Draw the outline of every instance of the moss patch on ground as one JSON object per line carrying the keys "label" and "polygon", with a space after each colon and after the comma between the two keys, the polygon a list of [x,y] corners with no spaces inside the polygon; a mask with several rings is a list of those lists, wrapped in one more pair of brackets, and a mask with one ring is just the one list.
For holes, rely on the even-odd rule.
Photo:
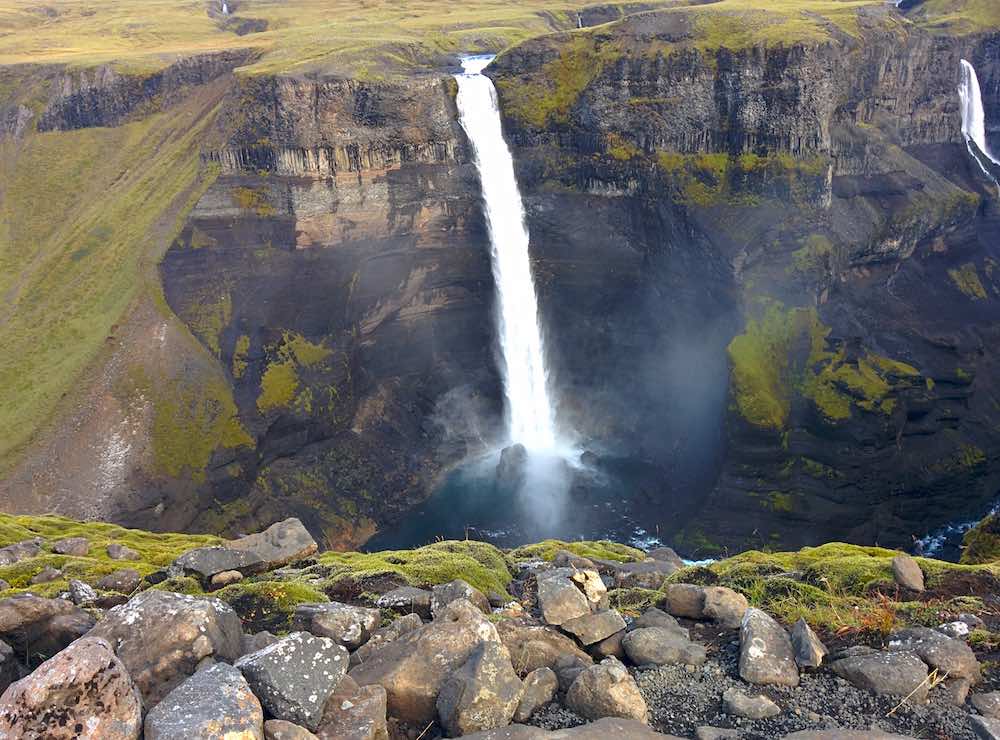
{"label": "moss patch on ground", "polygon": [[570,542],[552,539],[535,544],[518,547],[511,551],[509,555],[514,562],[537,560],[551,561],[560,550],[566,550],[581,557],[622,562],[632,562],[644,560],[645,555],[641,550],[606,540],[594,541],[578,541]]}
{"label": "moss patch on ground", "polygon": [[322,591],[303,583],[268,580],[243,581],[229,586],[211,594],[233,607],[243,622],[245,629],[253,632],[267,630],[276,633],[286,633],[291,628],[291,619],[298,604],[313,603],[330,601]]}
{"label": "moss patch on ground", "polygon": [[995,563],[1000,562],[1000,515],[992,514],[984,519],[966,533],[963,539],[964,548],[961,559],[963,563],[972,564]]}
{"label": "moss patch on ground", "polygon": [[979,277],[978,271],[974,263],[966,263],[959,267],[948,270],[948,274],[954,285],[965,295],[973,300],[984,300],[988,297],[986,291]]}

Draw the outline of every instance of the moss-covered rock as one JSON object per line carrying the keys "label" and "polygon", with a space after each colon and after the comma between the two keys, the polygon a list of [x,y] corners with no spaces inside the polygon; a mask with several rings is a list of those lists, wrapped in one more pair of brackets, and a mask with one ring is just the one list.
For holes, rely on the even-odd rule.
{"label": "moss-covered rock", "polygon": [[966,533],[963,540],[964,549],[961,559],[963,563],[971,564],[994,563],[1000,560],[1000,517],[996,514],[991,514]]}
{"label": "moss-covered rock", "polygon": [[551,561],[560,550],[566,550],[578,556],[623,562],[632,562],[642,560],[645,556],[643,552],[635,548],[605,540],[595,541],[578,541],[572,542],[550,539],[536,544],[521,546],[511,551],[510,556],[513,561],[540,560]]}
{"label": "moss-covered rock", "polygon": [[291,619],[298,604],[324,602],[329,600],[323,592],[304,583],[292,581],[256,580],[249,582],[242,582],[225,587],[212,595],[231,605],[243,622],[245,630],[252,632],[266,630],[279,633],[288,631],[291,625]]}

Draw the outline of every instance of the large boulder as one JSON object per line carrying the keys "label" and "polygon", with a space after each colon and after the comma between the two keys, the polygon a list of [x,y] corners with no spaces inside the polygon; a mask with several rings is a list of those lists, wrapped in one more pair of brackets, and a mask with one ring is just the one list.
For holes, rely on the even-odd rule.
{"label": "large boulder", "polygon": [[572,634],[584,645],[592,645],[625,629],[626,624],[618,611],[609,609],[588,614],[564,622],[561,626],[563,630]]}
{"label": "large boulder", "polygon": [[542,616],[546,623],[558,626],[568,621],[591,613],[590,601],[580,588],[572,581],[568,575],[554,573],[537,577],[537,597]]}
{"label": "large boulder", "polygon": [[365,661],[373,653],[401,636],[421,627],[424,623],[416,613],[411,613],[393,620],[387,627],[376,630],[367,641],[352,653],[350,663],[352,667]]}
{"label": "large boulder", "polygon": [[216,663],[195,673],[180,684],[147,714],[144,726],[144,740],[192,740],[199,737],[208,740],[258,740],[263,737],[263,710],[239,669],[225,663]]}
{"label": "large boulder", "polygon": [[465,599],[488,615],[491,610],[489,600],[484,594],[463,580],[456,579],[447,583],[433,586],[430,603],[431,615],[435,616],[449,604],[460,599]]}
{"label": "large boulder", "polygon": [[892,559],[891,564],[894,579],[897,584],[903,588],[916,592],[921,592],[925,591],[924,577],[918,563],[910,556],[906,554],[899,554]]}
{"label": "large boulder", "polygon": [[0,548],[0,567],[6,567],[17,563],[23,560],[35,557],[39,554],[41,547],[43,541],[39,538],[32,539],[23,541]]}
{"label": "large boulder", "polygon": [[566,707],[580,716],[590,720],[595,720],[605,717],[617,717],[647,722],[647,706],[634,680],[625,667],[617,659],[609,657],[581,672],[571,686],[566,696]]}
{"label": "large boulder", "polygon": [[92,630],[90,635],[107,639],[136,682],[147,707],[153,706],[196,670],[198,664],[207,657],[231,663],[240,653],[242,630],[239,618],[229,606],[216,599],[195,597],[148,589],[127,602],[110,610]]}
{"label": "large boulder", "polygon": [[742,679],[750,683],[797,686],[799,682],[799,674],[791,641],[786,631],[771,617],[759,609],[750,608],[744,616],[740,632],[739,672]]}
{"label": "large boulder", "polygon": [[971,648],[963,641],[951,638],[936,630],[923,627],[914,627],[890,635],[888,646],[891,651],[907,651],[915,653],[927,664],[952,678],[964,678],[976,682],[980,677],[980,666]]}
{"label": "large boulder", "polygon": [[10,685],[0,698],[0,738],[45,738],[49,740],[136,740],[142,728],[142,704],[140,695],[126,668],[105,640],[88,636],[80,639],[52,658],[43,663],[29,676]]}
{"label": "large boulder", "polygon": [[437,696],[446,677],[465,663],[476,647],[483,642],[500,642],[495,626],[488,621],[481,611],[466,600],[459,600],[444,608],[434,621],[399,637],[371,655],[361,664],[351,669],[350,676],[360,685],[382,685],[387,692],[389,714],[397,719],[424,727],[435,718]]}
{"label": "large boulder", "polygon": [[381,609],[388,609],[403,614],[414,613],[425,619],[431,619],[431,592],[426,590],[410,586],[402,586],[381,595],[375,603]]}
{"label": "large boulder", "polygon": [[245,575],[249,575],[263,570],[267,567],[265,561],[252,551],[232,549],[222,546],[213,546],[194,549],[184,553],[174,561],[174,565],[188,573],[192,573],[198,576],[204,581],[208,582],[217,574],[230,571],[237,571]]}
{"label": "large boulder", "polygon": [[669,664],[702,665],[706,660],[706,649],[701,645],[692,642],[676,632],[660,627],[645,627],[628,632],[622,639],[622,646],[629,659],[637,665],[664,665]]}
{"label": "large boulder", "polygon": [[553,668],[558,660],[564,656],[573,656],[587,664],[593,663],[591,657],[581,650],[572,639],[565,636],[548,627],[526,624],[517,620],[502,620],[497,626],[500,639],[511,655],[512,664],[521,676],[543,667]]}
{"label": "large boulder", "polygon": [[94,619],[85,611],[68,601],[61,599],[48,599],[29,594],[20,594],[0,600],[0,638],[11,646],[19,656],[27,656],[31,659],[51,657],[88,632],[94,626]]}
{"label": "large boulder", "polygon": [[345,676],[335,691],[328,699],[321,724],[315,733],[320,740],[388,740],[387,711],[387,695],[385,689],[378,685],[360,686],[348,676]]}
{"label": "large boulder", "polygon": [[483,730],[506,726],[510,723],[517,709],[522,690],[522,683],[512,667],[508,653],[499,642],[485,642],[475,647],[463,665],[448,676],[442,685],[436,703],[440,723],[451,737],[457,737]]}
{"label": "large boulder", "polygon": [[289,518],[271,525],[264,531],[227,542],[226,547],[233,550],[241,550],[251,552],[263,561],[265,570],[271,570],[306,558],[318,551],[318,545],[298,518]]}
{"label": "large boulder", "polygon": [[703,590],[704,597],[703,616],[727,628],[736,629],[741,626],[743,617],[748,609],[748,602],[744,595],[725,587],[717,586],[706,586]]}
{"label": "large boulder", "polygon": [[336,602],[299,604],[296,608],[292,620],[293,629],[305,631],[317,636],[330,638],[350,650],[355,650],[367,641],[378,626],[381,620],[381,613],[376,609],[354,606]]}
{"label": "large boulder", "polygon": [[52,548],[53,553],[80,557],[84,557],[88,555],[90,548],[89,541],[84,537],[72,537],[59,540],[53,543]]}
{"label": "large boulder", "polygon": [[327,699],[334,693],[346,672],[349,658],[347,651],[331,639],[314,636],[305,632],[296,632],[261,650],[241,657],[236,664],[263,705],[273,717],[300,724],[310,730],[316,730],[321,723]]}
{"label": "large boulder", "polygon": [[668,584],[664,589],[664,594],[662,602],[663,608],[666,612],[673,616],[700,620],[704,618],[705,595],[702,587],[697,585],[680,583],[681,584]]}
{"label": "large boulder", "polygon": [[514,722],[525,722],[540,708],[554,700],[558,687],[558,680],[555,674],[550,668],[542,667],[531,672],[524,678],[520,700],[514,716]]}
{"label": "large boulder", "polygon": [[829,651],[804,619],[800,618],[793,627],[791,633],[791,639],[797,665],[801,668],[818,668]]}
{"label": "large boulder", "polygon": [[876,652],[844,658],[833,662],[830,667],[835,673],[859,688],[870,690],[877,694],[911,698],[915,701],[922,701],[928,693],[928,667],[918,656],[911,652]]}

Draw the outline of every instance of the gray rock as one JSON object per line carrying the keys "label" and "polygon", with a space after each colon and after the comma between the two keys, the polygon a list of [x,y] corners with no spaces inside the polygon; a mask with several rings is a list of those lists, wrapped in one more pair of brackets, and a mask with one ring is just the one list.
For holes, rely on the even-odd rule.
{"label": "gray rock", "polygon": [[423,589],[407,586],[403,586],[388,592],[379,597],[375,605],[382,609],[389,609],[404,614],[414,613],[425,619],[431,619],[431,593]]}
{"label": "gray rock", "polygon": [[335,690],[346,672],[348,665],[348,651],[331,639],[314,636],[305,632],[296,632],[261,650],[241,657],[235,664],[242,672],[254,693],[272,716],[298,724],[315,731],[323,719],[323,712],[326,701]]}
{"label": "gray rock", "polygon": [[690,584],[668,584],[664,589],[663,609],[668,613],[676,617],[683,617],[693,619],[704,619],[704,610],[705,596],[702,587]]}
{"label": "gray rock", "polygon": [[795,732],[784,736],[781,740],[915,740],[909,736],[885,733],[877,729],[863,730],[832,729],[834,730],[807,730]]}
{"label": "gray rock", "polygon": [[595,562],[585,557],[577,555],[567,550],[561,549],[556,552],[551,562],[553,566],[562,568],[566,567],[584,570],[596,570]]}
{"label": "gray rock", "polygon": [[27,677],[10,685],[0,699],[0,738],[44,738],[48,740],[137,740],[142,727],[142,704],[140,695],[123,663],[116,657],[109,643],[102,639],[88,636],[80,639],[42,664]]}
{"label": "gray rock", "polygon": [[988,717],[1000,719],[1000,691],[992,691],[990,692],[974,694],[971,701],[974,707],[983,715]]}
{"label": "gray rock", "polygon": [[583,652],[572,639],[548,627],[525,624],[517,620],[502,620],[497,626],[500,639],[511,655],[512,664],[521,676],[542,667],[554,668],[558,660],[564,656],[572,656],[585,665],[593,663],[591,657]]}
{"label": "gray rock", "polygon": [[393,621],[390,625],[375,631],[367,641],[352,653],[350,665],[353,667],[367,660],[370,655],[401,636],[421,627],[423,624],[418,614],[410,613]]}
{"label": "gray rock", "polygon": [[577,656],[570,654],[559,656],[552,665],[552,669],[557,678],[559,691],[564,693],[568,691],[579,675],[594,664],[590,659],[584,660]]}
{"label": "gray rock", "polygon": [[91,635],[105,639],[111,644],[135,681],[142,695],[145,706],[152,707],[197,669],[198,664],[208,657],[229,663],[239,656],[242,631],[240,620],[231,607],[216,599],[195,597],[155,590],[146,590],[128,602],[109,611],[93,629]]}
{"label": "gray rock", "polygon": [[797,665],[802,668],[818,668],[827,654],[828,650],[804,619],[800,618],[793,627],[791,633],[791,640]]}
{"label": "gray rock", "polygon": [[147,714],[144,726],[144,740],[191,740],[195,738],[238,738],[249,740],[263,738],[263,709],[239,669],[225,663],[216,663],[193,674],[175,688]]}
{"label": "gray rock", "polygon": [[584,594],[567,576],[557,575],[551,575],[537,579],[538,594],[537,595],[539,607],[546,623],[558,626],[565,622],[585,615],[591,612],[590,602]]}
{"label": "gray rock", "polygon": [[317,636],[330,638],[350,650],[355,650],[367,641],[381,621],[381,615],[378,609],[353,606],[336,602],[301,604],[297,606],[293,615],[292,624],[293,629],[305,631]]}
{"label": "gray rock", "polygon": [[758,720],[773,717],[781,713],[781,708],[766,696],[759,695],[752,697],[733,687],[726,690],[723,695],[723,704],[726,712],[732,715],[753,720]]}
{"label": "gray rock", "polygon": [[4,579],[0,579],[0,591],[5,591],[10,589],[11,587],[9,583],[5,580]]}
{"label": "gray rock", "polygon": [[831,664],[831,670],[857,687],[870,690],[878,694],[902,697],[910,696],[915,702],[925,699],[928,691],[927,666],[918,656],[911,652],[883,652],[841,659]]}
{"label": "gray rock", "polygon": [[968,624],[960,620],[942,624],[935,629],[950,638],[965,640],[969,635],[971,630]]}
{"label": "gray rock", "polygon": [[647,557],[654,560],[670,563],[674,565],[678,569],[685,567],[683,559],[670,547],[659,547],[647,553]]}
{"label": "gray rock", "polygon": [[139,572],[133,569],[119,569],[99,579],[95,585],[97,589],[116,592],[128,595],[136,591],[141,583],[142,577]]}
{"label": "gray rock", "polygon": [[622,641],[627,632],[622,630],[590,646],[589,653],[599,660],[608,657],[615,657],[623,661],[626,657]]}
{"label": "gray rock", "polygon": [[679,634],[668,629],[657,627],[647,627],[628,632],[622,640],[622,645],[629,659],[637,665],[666,665],[670,664],[701,665],[705,663],[706,653],[704,646],[691,642]]}
{"label": "gray rock", "polygon": [[985,624],[981,618],[974,614],[968,613],[959,613],[958,619],[968,625],[972,629],[977,629],[984,628]]}
{"label": "gray rock", "polygon": [[954,679],[948,679],[944,681],[939,691],[946,699],[951,704],[955,706],[963,706],[965,703],[971,688],[971,680],[963,678],[958,678]]}
{"label": "gray rock", "polygon": [[569,577],[586,596],[592,610],[600,610],[607,609],[608,605],[607,587],[598,572],[592,569],[573,569]]}
{"label": "gray rock", "polygon": [[475,647],[464,664],[445,679],[436,701],[436,706],[440,722],[450,737],[458,737],[475,732],[502,727],[510,724],[520,701],[522,684],[512,666],[506,649],[498,642],[485,642]]}
{"label": "gray rock", "polygon": [[228,570],[213,575],[210,580],[211,589],[220,589],[239,582],[243,580],[244,576],[239,570]]}
{"label": "gray rock", "polygon": [[264,736],[265,740],[318,740],[316,735],[299,725],[283,720],[270,719],[264,723]]}
{"label": "gray rock", "polygon": [[217,574],[228,571],[238,571],[246,575],[252,574],[264,570],[267,564],[253,551],[231,549],[223,546],[210,547],[198,548],[184,553],[173,562],[175,566],[182,568],[184,572],[195,574],[203,580],[208,581]]}
{"label": "gray rock", "polygon": [[318,545],[298,518],[289,518],[272,525],[262,532],[227,542],[226,547],[230,549],[252,552],[262,561],[264,570],[270,570],[302,560],[318,551]]}
{"label": "gray rock", "polygon": [[0,640],[0,695],[4,692],[10,684],[17,680],[21,677],[21,669],[14,652],[14,649],[4,641]]}
{"label": "gray rock", "polygon": [[279,641],[279,638],[268,631],[262,631],[251,635],[245,634],[241,636],[240,643],[240,657],[260,650]]}
{"label": "gray rock", "polygon": [[114,560],[128,560],[132,561],[141,559],[140,554],[133,549],[118,543],[112,543],[107,546],[106,550],[108,557]]}
{"label": "gray rock", "polygon": [[52,547],[52,551],[57,554],[68,555],[80,557],[86,556],[89,552],[90,546],[89,541],[83,537],[72,537],[59,540],[53,543]]}
{"label": "gray rock", "polygon": [[23,560],[35,557],[40,553],[42,541],[40,538],[34,538],[0,548],[0,567],[6,567],[17,563]]}
{"label": "gray rock", "polygon": [[464,598],[478,608],[484,613],[489,614],[491,610],[488,598],[481,592],[463,580],[456,579],[448,583],[434,586],[432,590],[430,606],[432,616],[436,617],[439,612],[450,603]]}
{"label": "gray rock", "polygon": [[623,563],[615,570],[614,579],[616,588],[630,588],[635,587],[656,590],[662,586],[666,578],[678,570],[677,566],[669,562],[658,560],[649,560],[641,562]]}
{"label": "gray rock", "polygon": [[686,639],[689,639],[689,630],[681,626],[674,617],[654,607],[646,610],[639,618],[634,621],[632,628],[637,629],[647,627],[658,627],[663,628],[681,635]]}
{"label": "gray rock", "polygon": [[561,628],[572,634],[584,645],[592,645],[626,628],[624,620],[616,610],[604,610],[568,620],[562,623]]}
{"label": "gray rock", "polygon": [[799,682],[799,674],[790,638],[784,629],[772,618],[761,610],[750,608],[745,614],[740,632],[739,674],[748,683],[797,686]]}
{"label": "gray rock", "polygon": [[80,605],[89,604],[95,602],[98,597],[96,591],[89,585],[81,581],[72,578],[69,582],[69,589],[70,597],[74,604]]}
{"label": "gray rock", "polygon": [[60,579],[63,575],[61,571],[46,565],[38,574],[37,574],[30,579],[30,584],[37,585],[52,582]]}
{"label": "gray rock", "polygon": [[381,686],[373,685],[361,687],[349,676],[345,676],[336,690],[327,701],[321,726],[316,731],[319,740],[388,740],[387,711],[387,693]]}
{"label": "gray rock", "polygon": [[888,647],[891,651],[913,652],[929,665],[952,678],[968,678],[974,682],[978,680],[981,674],[979,663],[970,647],[963,641],[950,638],[935,630],[922,627],[914,627],[890,635]]}
{"label": "gray rock", "polygon": [[42,598],[31,594],[18,594],[13,596],[0,600],[0,638],[12,647],[17,655],[47,658],[53,656],[90,630],[94,624],[93,617],[67,600]]}
{"label": "gray rock", "polygon": [[970,716],[970,722],[973,730],[977,738],[981,740],[1000,740],[1000,720],[993,718],[974,716]]}
{"label": "gray rock", "polygon": [[575,680],[567,693],[566,700],[567,708],[586,719],[595,720],[605,717],[617,717],[647,722],[647,706],[634,680],[625,667],[616,658],[606,658],[599,664],[591,666],[580,673]]}
{"label": "gray rock", "polygon": [[559,684],[556,674],[550,668],[544,667],[533,671],[524,678],[521,696],[518,706],[513,718],[518,723],[527,721],[538,709],[554,700]]}
{"label": "gray rock", "polygon": [[702,726],[695,729],[695,736],[696,740],[724,740],[737,739],[741,737],[740,731],[731,729],[719,728],[707,726]]}
{"label": "gray rock", "polygon": [[899,554],[892,559],[891,565],[894,579],[898,585],[906,589],[917,592],[923,592],[925,587],[923,574],[917,562],[910,556],[906,554]]}
{"label": "gray rock", "polygon": [[729,629],[736,629],[740,627],[744,615],[748,608],[747,599],[741,594],[729,588],[718,586],[706,586],[703,590],[704,597],[703,610],[703,616]]}

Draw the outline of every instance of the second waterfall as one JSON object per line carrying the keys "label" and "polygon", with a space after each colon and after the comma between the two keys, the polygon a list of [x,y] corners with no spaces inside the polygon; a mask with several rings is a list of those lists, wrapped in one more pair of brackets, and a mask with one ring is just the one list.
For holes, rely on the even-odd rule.
{"label": "second waterfall", "polygon": [[529,241],[522,201],[515,176],[512,156],[503,136],[495,88],[482,71],[493,58],[478,56],[462,60],[463,73],[456,75],[458,86],[457,103],[461,124],[472,144],[481,181],[491,245],[492,267],[498,295],[497,325],[502,358],[501,367],[505,393],[508,431],[511,442],[523,444],[529,450],[551,450],[556,444],[554,413],[549,392],[542,336],[539,325],[537,298],[530,266]]}

